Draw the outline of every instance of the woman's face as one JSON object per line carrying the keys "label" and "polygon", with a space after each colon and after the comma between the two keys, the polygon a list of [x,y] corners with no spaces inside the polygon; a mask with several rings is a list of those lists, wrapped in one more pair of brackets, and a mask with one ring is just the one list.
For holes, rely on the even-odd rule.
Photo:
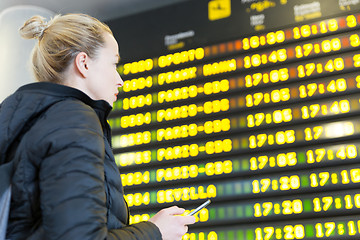
{"label": "woman's face", "polygon": [[123,81],[117,71],[117,64],[119,60],[119,52],[118,45],[115,39],[112,35],[108,33],[104,33],[105,42],[105,46],[100,48],[96,57],[88,61],[87,65],[89,73],[87,81],[87,87],[88,93],[91,98],[95,100],[105,100],[112,106],[115,101],[117,100],[118,90],[119,87],[123,86]]}

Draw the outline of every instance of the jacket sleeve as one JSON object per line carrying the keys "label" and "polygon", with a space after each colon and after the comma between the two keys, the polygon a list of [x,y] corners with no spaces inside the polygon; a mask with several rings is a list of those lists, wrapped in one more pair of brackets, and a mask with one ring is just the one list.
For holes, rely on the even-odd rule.
{"label": "jacket sleeve", "polygon": [[43,128],[47,134],[43,137],[38,146],[41,146],[44,156],[41,163],[39,176],[41,208],[43,221],[42,223],[45,234],[45,239],[52,240],[87,239],[100,240],[104,239],[131,240],[149,240],[162,239],[159,229],[153,224],[149,222],[144,222],[118,229],[107,229],[107,213],[104,180],[104,141],[101,126],[97,116],[92,109],[80,103],[70,103],[66,105],[62,104],[50,110],[46,117],[46,123]]}

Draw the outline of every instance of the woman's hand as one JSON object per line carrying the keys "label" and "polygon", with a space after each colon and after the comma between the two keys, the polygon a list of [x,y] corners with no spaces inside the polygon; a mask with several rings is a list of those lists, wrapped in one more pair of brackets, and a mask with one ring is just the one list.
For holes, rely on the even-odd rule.
{"label": "woman's hand", "polygon": [[188,225],[195,223],[195,216],[179,216],[184,213],[185,209],[175,206],[172,207],[163,209],[151,218],[150,217],[149,221],[155,224],[159,228],[162,235],[163,240],[180,240],[184,234],[188,232]]}

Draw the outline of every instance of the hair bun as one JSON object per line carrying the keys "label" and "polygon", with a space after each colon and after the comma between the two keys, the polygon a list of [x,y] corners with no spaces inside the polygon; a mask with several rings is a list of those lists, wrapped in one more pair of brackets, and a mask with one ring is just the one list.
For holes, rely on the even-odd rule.
{"label": "hair bun", "polygon": [[48,25],[48,23],[46,22],[44,17],[40,16],[37,15],[32,17],[24,23],[25,24],[21,27],[19,31],[21,36],[26,39],[30,39],[34,38],[39,39],[43,36],[44,31],[47,29]]}

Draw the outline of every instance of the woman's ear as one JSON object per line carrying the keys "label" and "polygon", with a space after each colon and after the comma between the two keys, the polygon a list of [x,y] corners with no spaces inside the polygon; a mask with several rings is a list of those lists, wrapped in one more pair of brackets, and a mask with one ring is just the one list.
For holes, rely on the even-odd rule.
{"label": "woman's ear", "polygon": [[90,60],[88,55],[84,52],[81,52],[76,55],[76,56],[74,64],[75,64],[75,68],[83,78],[86,78],[88,75],[88,64],[89,60]]}

